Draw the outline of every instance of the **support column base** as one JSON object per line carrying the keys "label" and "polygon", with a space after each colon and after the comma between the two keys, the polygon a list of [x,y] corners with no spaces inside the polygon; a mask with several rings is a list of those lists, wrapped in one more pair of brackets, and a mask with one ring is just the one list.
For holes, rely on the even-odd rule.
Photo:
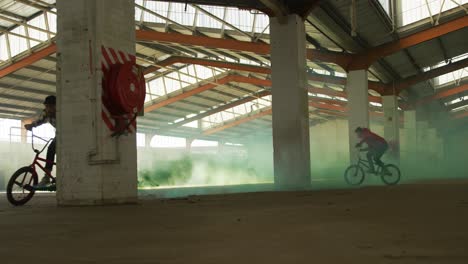
{"label": "support column base", "polygon": [[58,201],[58,206],[67,207],[72,206],[70,207],[77,206],[95,206],[116,205],[131,205],[138,204],[138,198],[136,197],[131,197],[127,198],[109,199],[100,200],[102,199],[97,200],[91,199],[78,199],[62,201]]}

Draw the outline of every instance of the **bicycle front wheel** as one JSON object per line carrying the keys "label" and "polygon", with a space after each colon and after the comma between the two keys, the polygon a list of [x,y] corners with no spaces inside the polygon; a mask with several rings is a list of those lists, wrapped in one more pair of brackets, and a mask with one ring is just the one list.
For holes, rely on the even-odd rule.
{"label": "bicycle front wheel", "polygon": [[396,165],[390,164],[388,164],[384,166],[381,173],[381,178],[384,183],[388,185],[393,185],[397,184],[400,180],[401,174],[399,169]]}
{"label": "bicycle front wheel", "polygon": [[365,175],[364,171],[360,166],[356,165],[350,165],[346,170],[344,176],[345,179],[348,184],[351,185],[356,186],[354,185],[359,185],[364,181]]}
{"label": "bicycle front wheel", "polygon": [[33,186],[37,185],[38,181],[38,177],[36,172],[31,167],[27,166],[28,167],[23,167],[17,170],[11,177],[7,185],[7,198],[10,203],[16,206],[20,206],[26,204],[33,196],[35,192]]}

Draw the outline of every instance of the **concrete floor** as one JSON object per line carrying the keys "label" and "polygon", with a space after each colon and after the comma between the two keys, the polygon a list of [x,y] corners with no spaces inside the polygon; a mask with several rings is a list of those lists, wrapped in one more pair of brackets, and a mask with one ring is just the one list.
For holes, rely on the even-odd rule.
{"label": "concrete floor", "polygon": [[371,187],[353,190],[317,191],[290,193],[251,193],[155,200],[148,196],[142,197],[140,204],[131,206],[81,207],[57,208],[54,203],[54,197],[50,195],[38,195],[26,207],[14,208],[8,205],[4,196],[0,196],[0,256],[2,264],[31,263],[214,263],[357,263],[361,264],[402,263],[442,263],[468,263],[468,182],[450,182],[449,183],[404,185],[395,187]]}

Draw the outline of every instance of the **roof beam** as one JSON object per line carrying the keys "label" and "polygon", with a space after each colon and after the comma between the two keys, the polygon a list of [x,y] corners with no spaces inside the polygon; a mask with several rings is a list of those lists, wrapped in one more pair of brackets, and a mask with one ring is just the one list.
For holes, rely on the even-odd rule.
{"label": "roof beam", "polygon": [[220,85],[226,84],[230,82],[235,82],[248,83],[253,85],[262,86],[271,86],[271,81],[262,79],[247,77],[239,75],[229,75],[217,80],[212,82],[187,91],[154,104],[147,107],[145,107],[145,113],[150,112],[157,109],[165,106],[179,101],[187,98],[191,96],[214,88]]}
{"label": "roof beam", "polygon": [[6,99],[18,101],[23,102],[29,102],[38,104],[42,104],[43,103],[43,99],[39,99],[28,97],[19,96],[7,94],[3,94],[1,95],[2,99]]}
{"label": "roof beam", "polygon": [[[376,60],[401,50],[441,36],[468,26],[468,16],[463,17],[411,35],[394,42],[382,45],[374,48],[364,53],[355,55],[326,51],[321,51],[314,49],[307,49],[307,58],[312,61],[316,60],[334,63],[347,70],[367,68]],[[241,41],[229,39],[223,39],[200,36],[187,35],[175,33],[168,33],[146,30],[136,30],[136,39],[142,41],[153,41],[164,42],[224,49],[250,52],[265,55],[270,53],[270,44]],[[41,54],[49,52],[47,56],[56,52],[56,44],[52,44],[40,51],[33,53],[31,58],[34,58],[35,53],[40,57]],[[0,70],[0,78],[4,76],[4,70],[11,67]]]}
{"label": "roof beam", "polygon": [[[341,91],[336,91],[331,89],[319,88],[310,86],[308,89],[308,92],[313,93],[321,94],[326,95],[333,97],[338,97],[347,98],[347,94],[345,92]],[[382,103],[382,99],[381,97],[369,95],[369,102],[380,103]]]}
{"label": "roof beam", "polygon": [[[331,111],[337,111],[332,113],[342,114],[342,116],[347,116],[348,108],[346,107],[347,103],[340,101],[330,100],[319,98],[314,98],[309,101],[309,106],[316,108],[320,110]],[[267,115],[271,115],[272,111],[271,107],[264,110],[255,114],[248,115],[241,118],[228,123],[217,126],[203,131],[202,135],[211,135],[218,132],[228,129],[262,117]],[[379,117],[383,116],[383,112],[370,111],[371,116],[379,116]]]}
{"label": "roof beam", "polygon": [[0,107],[6,108],[17,109],[19,110],[17,111],[24,111],[37,112],[43,108],[36,107],[32,107],[24,106],[16,104],[0,103]]}
{"label": "roof beam", "polygon": [[468,66],[468,58],[455,62],[450,63],[446,65],[411,77],[405,79],[396,84],[394,88],[390,84],[386,90],[385,93],[392,93],[394,89],[396,94],[399,94],[400,92],[417,83],[431,79],[460,69]]}
{"label": "roof beam", "polygon": [[144,111],[145,113],[153,111],[157,109],[176,102],[187,98],[193,95],[212,89],[217,86],[225,84],[229,82],[233,79],[232,75],[228,75],[218,80],[213,81],[213,83],[211,83],[205,84],[193,89],[184,92],[182,89],[182,93],[179,94],[175,96],[169,98],[165,100],[151,105],[147,107],[145,107]]}
{"label": "roof beam", "polygon": [[461,113],[458,113],[454,115],[453,116],[454,119],[459,119],[463,118],[468,117],[468,111],[461,111]]}
{"label": "roof beam", "polygon": [[[312,81],[322,82],[326,83],[330,83],[340,85],[346,85],[347,81],[347,78],[332,76],[323,75],[315,74],[308,74],[308,79]],[[380,94],[383,94],[385,90],[388,86],[382,83],[370,81],[368,83],[368,88],[375,91]]]}
{"label": "roof beam", "polygon": [[452,104],[446,106],[448,111],[461,107],[468,106],[468,100],[462,100],[462,101]]}
{"label": "roof beam", "polygon": [[218,48],[230,50],[244,51],[249,52],[266,55],[270,53],[270,45],[262,43],[258,43],[234,40],[230,39],[224,39],[201,36],[188,35],[176,33],[167,33],[154,31],[144,30],[136,30],[136,39],[142,41],[154,41],[161,42],[182,44],[186,45],[201,46],[211,48]]}
{"label": "roof beam", "polygon": [[0,90],[12,90],[16,91],[29,93],[33,94],[46,95],[54,95],[55,93],[56,92],[51,92],[44,90],[32,88],[21,86],[13,85],[9,85],[1,83],[0,84]]}
{"label": "roof beam", "polygon": [[27,19],[27,18],[22,16],[9,11],[4,9],[0,9],[0,13],[13,18],[23,21]]}
{"label": "roof beam", "polygon": [[417,101],[415,104],[417,106],[424,104],[429,103],[435,100],[444,98],[458,94],[463,92],[468,91],[468,84],[464,84],[464,85],[459,86],[436,93],[433,95],[425,97]]}
{"label": "roof beam", "polygon": [[192,64],[222,68],[244,71],[259,73],[264,74],[271,74],[271,69],[269,68],[244,64],[235,63],[231,62],[220,61],[205,59],[188,57],[180,56],[172,56],[167,59],[159,62],[158,62],[156,66],[151,66],[145,69],[144,73],[146,74],[150,73],[167,66],[177,63]]}
{"label": "roof beam", "polygon": [[377,59],[382,58],[399,51],[439,37],[464,28],[468,26],[468,16],[465,16],[430,28],[402,38],[397,41],[381,45],[373,48],[361,54],[356,55],[355,57],[346,69],[349,70],[366,69],[376,61]]}
{"label": "roof beam", "polygon": [[235,126],[257,119],[267,115],[271,115],[272,114],[272,110],[273,109],[269,108],[258,113],[244,117],[220,126],[216,126],[216,127],[205,130],[202,134],[206,136],[209,135],[222,131]]}
{"label": "roof beam", "polygon": [[280,19],[286,17],[289,12],[288,8],[281,2],[278,0],[258,0],[269,9],[272,11],[272,16],[280,18]]}
{"label": "roof beam", "polygon": [[[206,84],[194,89],[184,92],[165,100],[159,102],[149,106],[145,108],[145,113],[149,112],[176,102],[187,98],[194,95],[214,88],[219,85],[223,85],[232,82],[248,83],[249,84],[265,87],[271,87],[273,81],[266,79],[262,79],[250,77],[239,75],[228,75],[214,82]],[[318,93],[327,95],[332,96],[336,96],[340,97],[347,98],[347,95],[343,92],[333,91],[329,89],[310,87],[308,92],[314,93]],[[381,103],[381,98],[376,96],[369,96],[369,101],[372,102]]]}
{"label": "roof beam", "polygon": [[34,52],[28,56],[13,63],[1,69],[0,70],[0,78],[2,78],[11,73],[28,66],[56,52],[57,48],[55,43],[51,43],[51,44],[44,48],[40,50]]}
{"label": "roof beam", "polygon": [[[201,46],[209,48],[215,48],[239,51],[256,53],[262,55],[270,55],[270,45],[265,43],[251,42],[228,39],[215,38],[203,36],[198,36],[175,33],[170,33],[147,30],[136,30],[136,39],[140,41],[152,41],[197,46]],[[314,49],[307,49],[307,56],[309,60],[316,60],[335,63],[339,65],[347,65],[352,58],[351,56],[342,53],[329,51],[321,51]]]}
{"label": "roof beam", "polygon": [[222,105],[210,110],[192,117],[191,118],[187,118],[181,121],[171,125],[164,127],[160,128],[160,130],[167,131],[184,125],[191,122],[195,121],[222,111],[224,111],[240,105],[272,94],[271,93],[270,91],[262,91],[257,93],[256,93],[247,97],[242,98],[233,102]]}

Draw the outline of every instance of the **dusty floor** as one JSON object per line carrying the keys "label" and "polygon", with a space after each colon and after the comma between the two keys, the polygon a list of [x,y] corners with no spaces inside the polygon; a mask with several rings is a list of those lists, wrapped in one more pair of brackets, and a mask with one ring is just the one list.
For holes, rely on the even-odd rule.
{"label": "dusty floor", "polygon": [[54,196],[42,195],[34,198],[30,205],[20,208],[14,208],[8,205],[4,196],[0,195],[0,264],[33,263],[207,263],[357,263],[361,264],[402,263],[446,264],[453,263],[468,264],[468,184],[460,182],[451,183],[407,185],[392,187],[372,187],[356,190],[302,192],[292,193],[264,193],[191,197],[187,199],[157,200],[143,198],[139,205],[123,206],[59,208],[54,205]]}

